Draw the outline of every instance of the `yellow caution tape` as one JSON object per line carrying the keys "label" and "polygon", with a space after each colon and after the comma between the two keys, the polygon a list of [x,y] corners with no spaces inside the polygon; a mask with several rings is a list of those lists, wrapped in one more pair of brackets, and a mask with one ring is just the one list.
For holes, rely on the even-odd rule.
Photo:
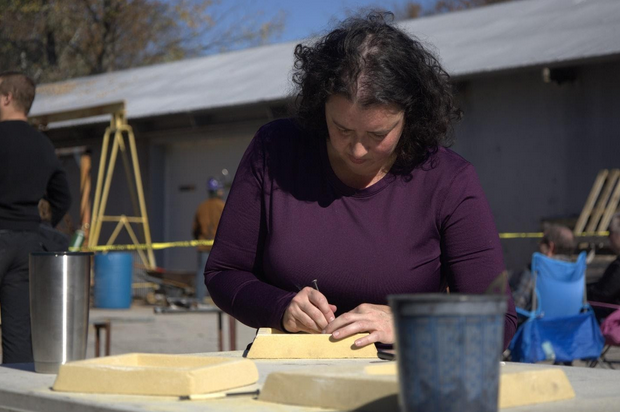
{"label": "yellow caution tape", "polygon": [[69,248],[70,251],[97,252],[110,251],[115,251],[142,250],[152,248],[153,250],[157,250],[178,247],[186,247],[209,246],[213,246],[213,240],[192,240],[190,241],[164,242],[160,243],[151,243],[150,247],[146,244],[105,245],[90,247],[83,247],[79,248],[73,247]]}
{"label": "yellow caution tape", "polygon": [[[78,248],[72,247],[68,249],[71,251],[97,252],[116,251],[146,250],[144,249],[150,249],[148,244],[126,244],[124,245],[104,245],[92,247],[84,247]],[[213,240],[193,240],[189,241],[166,242],[156,243],[152,243],[150,246],[153,250],[158,250],[176,247],[186,247],[209,246],[213,245]],[[500,233],[499,235],[500,239],[508,239],[541,238],[544,236],[543,232],[532,232],[528,233]],[[606,237],[609,233],[607,230],[602,232],[586,232],[576,235],[578,237]]]}
{"label": "yellow caution tape", "polygon": [[[544,234],[543,232],[534,232],[532,233],[500,233],[499,235],[500,239],[505,239],[526,238],[542,238]],[[600,232],[584,232],[576,235],[576,237],[604,237],[608,236],[609,232],[607,231]]]}
{"label": "yellow caution tape", "polygon": [[544,233],[540,232],[534,232],[532,233],[500,233],[499,235],[500,239],[505,239],[524,238],[542,238]]}

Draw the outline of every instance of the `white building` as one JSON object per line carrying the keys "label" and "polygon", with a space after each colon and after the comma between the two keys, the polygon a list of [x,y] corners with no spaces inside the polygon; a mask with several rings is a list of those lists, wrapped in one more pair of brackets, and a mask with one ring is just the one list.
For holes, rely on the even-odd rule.
{"label": "white building", "polygon": [[[500,232],[538,232],[542,219],[577,216],[581,210],[598,170],[620,166],[620,0],[524,0],[403,22],[402,27],[425,42],[431,43],[457,86],[465,118],[456,130],[457,142],[454,149],[475,165],[490,203]],[[189,240],[195,208],[206,195],[206,180],[226,169],[233,175],[244,150],[258,127],[272,119],[286,115],[291,82],[290,78],[295,42],[291,42],[42,85],[38,89],[32,115],[123,100],[127,102],[127,116],[137,136],[153,241]],[[94,118],[86,121],[52,124],[49,134],[57,147],[88,146],[92,149],[95,174],[106,120]],[[516,268],[526,263],[537,244],[535,240],[503,240],[507,266]],[[158,256],[158,264],[170,269],[191,270],[195,269],[195,251],[187,249],[170,249]],[[114,181],[108,213],[132,213],[121,172]],[[66,161],[77,200],[79,188],[77,169],[71,161]],[[80,212],[77,205],[72,210],[76,221]]]}

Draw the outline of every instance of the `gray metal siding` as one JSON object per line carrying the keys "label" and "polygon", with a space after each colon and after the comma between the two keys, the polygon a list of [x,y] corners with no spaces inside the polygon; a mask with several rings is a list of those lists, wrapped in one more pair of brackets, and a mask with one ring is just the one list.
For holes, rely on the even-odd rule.
{"label": "gray metal siding", "polygon": [[[475,165],[490,203],[499,232],[539,232],[542,219],[578,216],[582,208],[599,169],[620,167],[620,81],[617,75],[620,71],[620,62],[583,66],[577,70],[577,82],[563,85],[542,83],[540,71],[532,71],[469,81],[462,96],[465,118],[456,130],[458,140],[454,149]],[[505,240],[504,245],[506,262],[509,267],[524,265],[536,246],[537,241]]]}

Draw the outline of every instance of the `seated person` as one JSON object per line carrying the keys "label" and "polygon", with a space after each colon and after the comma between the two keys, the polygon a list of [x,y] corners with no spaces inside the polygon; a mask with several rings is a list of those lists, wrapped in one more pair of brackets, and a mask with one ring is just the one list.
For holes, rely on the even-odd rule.
{"label": "seated person", "polygon": [[[620,305],[620,256],[616,256],[618,257],[609,265],[600,279],[596,283],[588,284],[587,291],[587,296],[589,301]],[[609,227],[609,239],[610,247],[613,252],[620,255],[620,213],[616,213],[611,219]],[[613,312],[616,309],[610,308],[603,308],[592,305],[599,322]]]}
{"label": "seated person", "polygon": [[[220,223],[205,273],[207,287],[216,305],[250,327],[269,327],[291,332],[328,333],[338,340],[364,331],[370,334],[354,342],[359,347],[375,343],[394,344],[393,318],[386,298],[389,294],[446,292],[482,294],[504,270],[502,250],[491,212],[472,164],[446,147],[453,121],[460,117],[445,70],[420,42],[385,21],[385,14],[371,13],[367,19],[353,18],[312,44],[296,46],[293,79],[297,87],[297,117],[271,122],[258,131],[240,163]],[[508,292],[508,309],[505,315],[504,342],[506,347],[517,328],[514,306]],[[310,287],[316,278],[320,290]]]}
{"label": "seated person", "polygon": [[[576,246],[574,234],[568,227],[559,225],[548,225],[544,230],[543,237],[539,244],[539,252],[544,255],[551,258],[566,261],[571,261],[571,256]],[[509,278],[509,283],[515,304],[518,307],[530,311],[532,310],[532,295],[534,283],[531,271],[531,264],[525,270],[511,274]]]}

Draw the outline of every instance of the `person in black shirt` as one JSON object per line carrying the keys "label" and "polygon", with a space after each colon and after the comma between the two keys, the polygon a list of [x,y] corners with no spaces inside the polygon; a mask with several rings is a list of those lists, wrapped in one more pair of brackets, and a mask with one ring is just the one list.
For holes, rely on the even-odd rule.
{"label": "person in black shirt", "polygon": [[[587,296],[589,301],[598,302],[620,305],[620,256],[616,256],[618,257],[608,266],[603,275],[596,283],[589,284],[587,290]],[[620,213],[616,213],[612,218],[609,225],[609,239],[610,247],[614,253],[620,255]],[[599,321],[606,317],[615,310],[611,308],[598,307],[593,304],[596,316]]]}
{"label": "person in black shirt", "polygon": [[2,347],[3,363],[33,363],[30,325],[29,292],[29,253],[45,251],[39,231],[40,219],[38,206],[40,199],[47,199],[52,209],[51,225],[55,226],[69,209],[71,199],[67,180],[50,140],[27,123],[27,116],[35,96],[35,84],[28,76],[17,72],[0,72],[0,296],[2,331]]}

